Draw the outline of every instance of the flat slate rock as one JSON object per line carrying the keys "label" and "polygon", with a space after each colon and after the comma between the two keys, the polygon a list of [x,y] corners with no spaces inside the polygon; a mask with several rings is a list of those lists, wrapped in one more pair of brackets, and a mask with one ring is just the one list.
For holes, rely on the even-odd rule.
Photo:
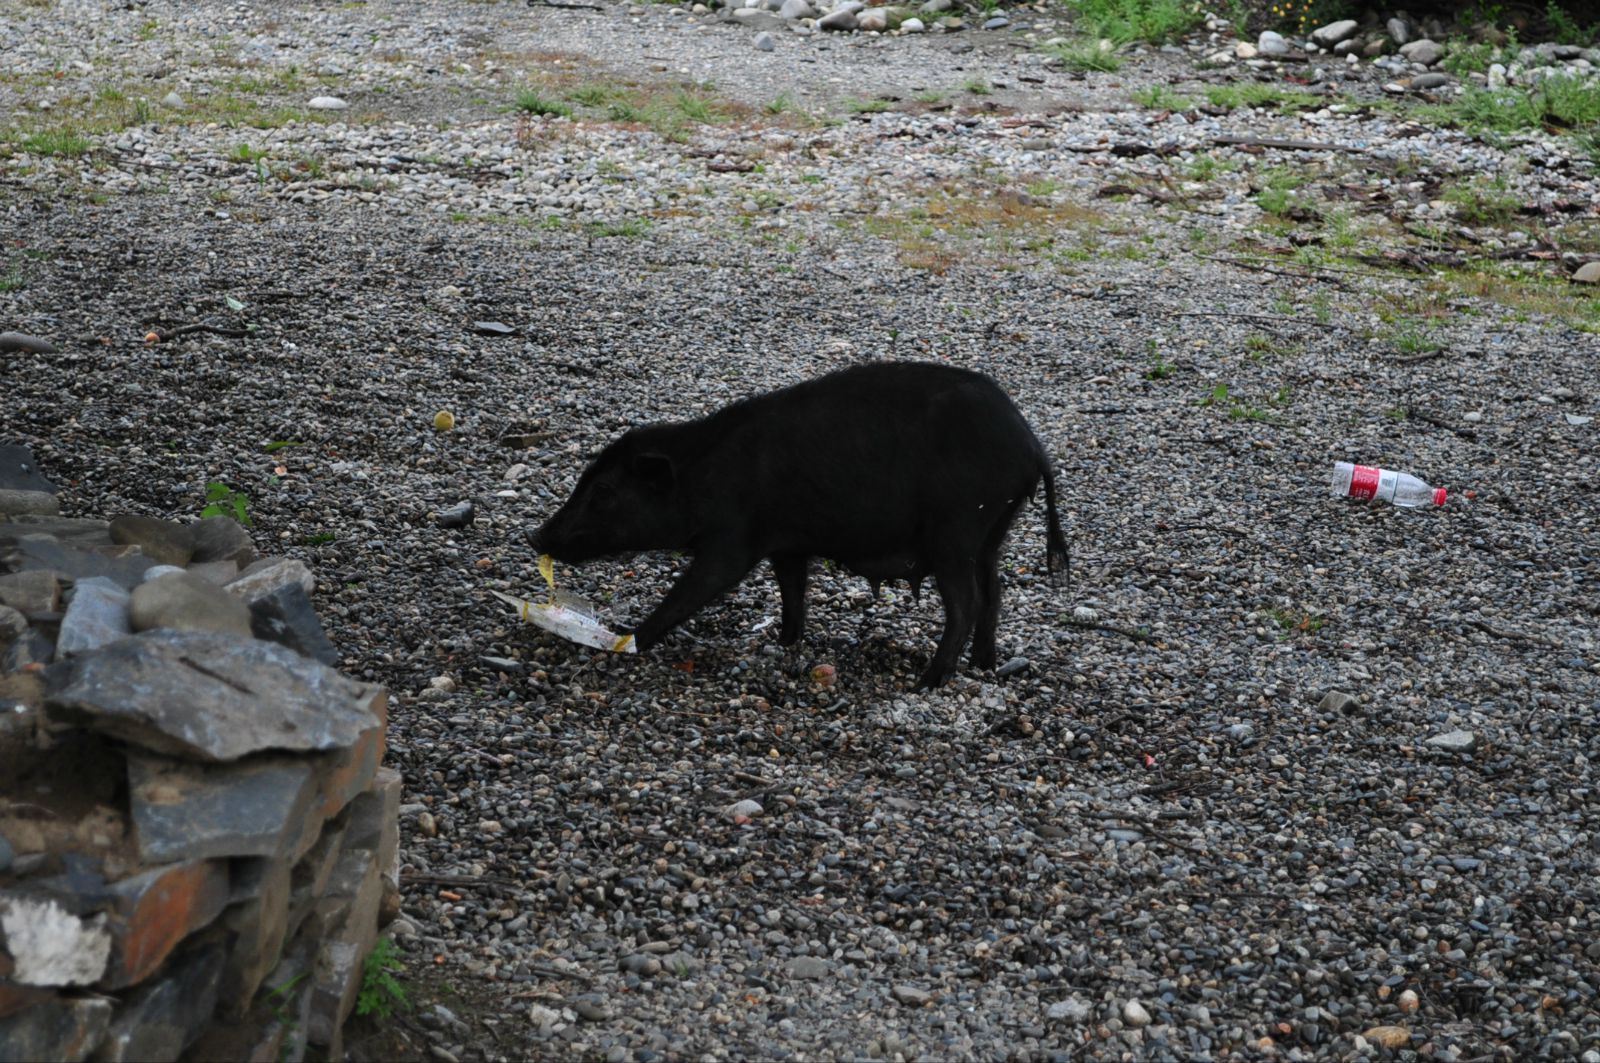
{"label": "flat slate rock", "polygon": [[235,764],[199,765],[131,751],[128,763],[129,800],[141,861],[152,865],[185,858],[277,856],[292,831],[285,826],[305,820],[318,793],[317,776],[312,763],[304,757],[269,756]]}
{"label": "flat slate rock", "polygon": [[191,526],[159,518],[133,514],[125,514],[111,519],[108,531],[114,543],[138,546],[144,555],[161,564],[181,566],[188,564],[194,552],[194,533]]}
{"label": "flat slate rock", "polygon": [[11,444],[0,445],[0,490],[56,493],[57,487],[40,473],[32,453],[28,447]]}
{"label": "flat slate rock", "polygon": [[235,636],[161,629],[120,640],[95,653],[52,667],[47,674],[46,710],[52,717],[130,741],[152,751],[203,761],[228,761],[266,750],[310,751],[343,749],[354,744],[363,733],[382,724],[370,707],[380,692],[279,645]]}

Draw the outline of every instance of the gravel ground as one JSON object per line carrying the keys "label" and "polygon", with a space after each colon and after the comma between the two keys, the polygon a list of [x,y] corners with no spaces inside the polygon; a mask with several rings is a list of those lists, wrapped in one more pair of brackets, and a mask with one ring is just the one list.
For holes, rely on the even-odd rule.
{"label": "gravel ground", "polygon": [[[345,668],[393,690],[391,760],[405,773],[402,945],[420,1006],[356,1051],[438,1058],[1361,1058],[1600,1058],[1600,799],[1593,782],[1600,689],[1596,302],[1564,275],[1591,253],[1600,185],[1574,138],[1537,133],[1490,143],[1372,106],[1393,71],[1336,68],[1338,101],[1300,111],[1139,108],[1129,93],[1153,84],[1181,93],[1282,72],[1195,64],[1231,39],[1223,32],[1086,79],[1045,63],[1031,42],[1059,31],[1049,16],[1019,11],[1006,31],[902,37],[782,35],[772,54],[752,48],[749,30],[666,8],[573,11],[495,4],[43,4],[0,1],[0,105],[21,130],[82,129],[84,154],[15,139],[0,151],[0,327],[54,338],[57,354],[0,353],[3,439],[31,445],[73,514],[194,515],[213,479],[247,493],[259,542],[308,561]],[[807,641],[788,653],[775,646],[776,590],[762,572],[646,656],[598,656],[519,625],[490,592],[534,595],[541,584],[523,534],[565,498],[587,456],[629,425],[703,413],[729,400],[869,358],[934,358],[991,372],[1015,398],[1056,460],[1074,566],[1069,593],[1044,582],[1042,511],[1025,509],[1007,550],[1000,675],[965,672],[938,692],[911,691],[940,628],[938,600],[818,572]],[[648,612],[684,559],[651,556],[557,573],[621,625]],[[1452,492],[1445,509],[1413,512],[1326,497],[1335,459],[1407,469]],[[554,96],[602,85],[639,113],[578,103],[574,119],[521,117],[509,105],[529,85]],[[673,127],[647,108],[693,97],[722,117]],[[250,330],[143,343],[145,332],[188,323]],[[1339,144],[1313,152],[1216,143],[1225,136]],[[451,531],[437,514],[467,498],[478,519]],[[345,111],[308,110],[321,93],[345,99]]]}

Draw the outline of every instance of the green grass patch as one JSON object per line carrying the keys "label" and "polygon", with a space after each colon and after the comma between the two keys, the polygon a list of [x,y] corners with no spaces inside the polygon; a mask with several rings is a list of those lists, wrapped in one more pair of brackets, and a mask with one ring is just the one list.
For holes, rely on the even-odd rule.
{"label": "green grass patch", "polygon": [[1543,128],[1579,130],[1588,135],[1600,121],[1600,86],[1590,80],[1558,74],[1546,77],[1530,89],[1516,88],[1489,89],[1468,86],[1459,97],[1446,103],[1417,108],[1418,117],[1456,126],[1480,134],[1506,134]]}
{"label": "green grass patch", "polygon": [[20,144],[29,154],[63,157],[78,157],[88,154],[91,149],[91,144],[88,138],[74,128],[42,129],[21,135]]}
{"label": "green grass patch", "polygon": [[1268,109],[1273,109],[1285,114],[1327,106],[1330,101],[1327,97],[1319,96],[1270,84],[1251,83],[1210,86],[1206,90],[1207,101],[1214,107],[1230,110],[1246,107]]}
{"label": "green grass patch", "polygon": [[1092,37],[1109,39],[1119,45],[1141,41],[1160,43],[1173,39],[1202,23],[1204,18],[1203,6],[1184,0],[1067,0],[1067,5],[1074,12],[1077,29]]}

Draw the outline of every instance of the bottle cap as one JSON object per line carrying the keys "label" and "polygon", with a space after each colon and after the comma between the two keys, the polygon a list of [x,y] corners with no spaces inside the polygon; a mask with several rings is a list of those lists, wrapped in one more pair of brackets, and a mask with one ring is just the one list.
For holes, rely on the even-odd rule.
{"label": "bottle cap", "polygon": [[1447,492],[1446,489],[1440,488],[1433,491],[1433,503],[1437,506],[1441,506],[1445,504]]}

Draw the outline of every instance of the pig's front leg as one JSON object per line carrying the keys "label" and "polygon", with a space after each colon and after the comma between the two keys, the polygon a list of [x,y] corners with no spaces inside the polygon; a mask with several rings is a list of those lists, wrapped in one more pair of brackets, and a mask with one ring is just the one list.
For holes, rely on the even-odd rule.
{"label": "pig's front leg", "polygon": [[638,650],[643,651],[651,648],[673,629],[735,586],[752,570],[759,559],[741,551],[722,549],[713,546],[697,553],[688,569],[673,586],[659,606],[634,629],[633,634]]}

